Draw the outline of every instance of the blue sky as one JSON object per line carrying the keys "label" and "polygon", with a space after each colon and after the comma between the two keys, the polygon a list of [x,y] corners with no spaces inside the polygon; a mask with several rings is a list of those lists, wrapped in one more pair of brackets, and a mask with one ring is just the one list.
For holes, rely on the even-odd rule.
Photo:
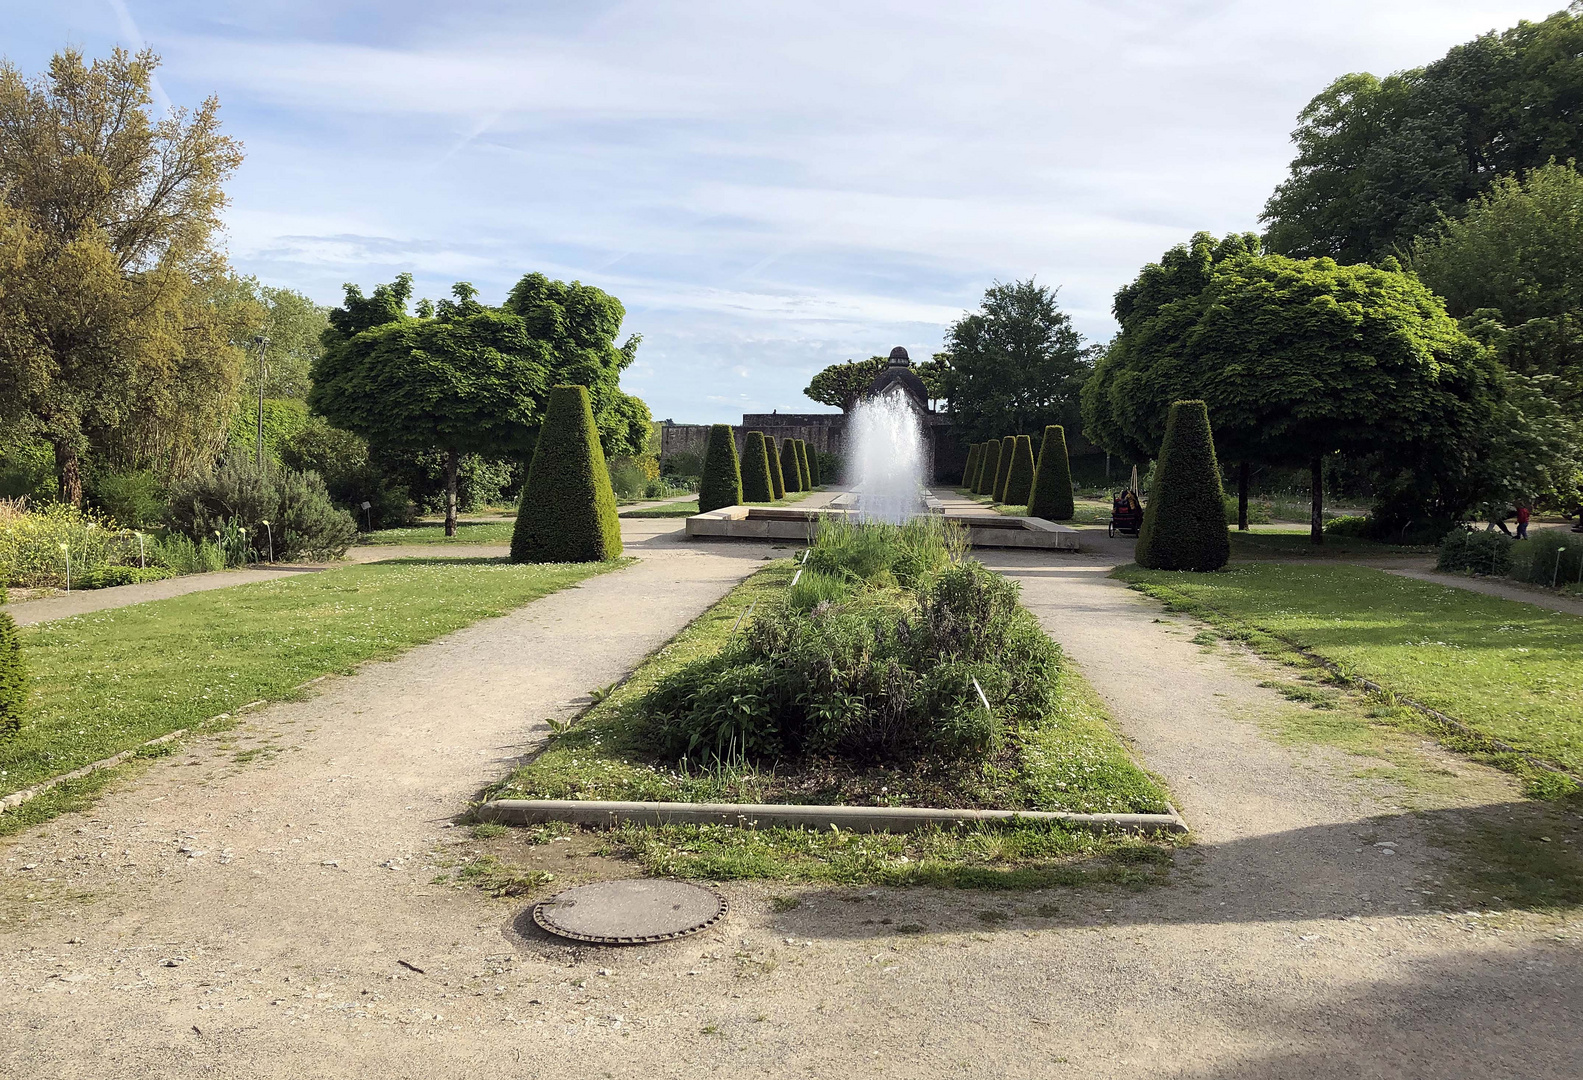
{"label": "blue sky", "polygon": [[995,281],[1033,276],[1053,286],[1085,336],[1102,342],[1114,331],[1109,298],[1139,267],[1196,230],[1248,230],[1290,158],[1289,136],[1297,110],[1339,73],[1416,67],[1480,32],[1543,17],[1564,4],[1438,0],[994,2],[551,2],[263,0],[0,0],[0,53],[30,73],[66,43],[98,56],[117,44],[150,43],[164,58],[159,85],[178,106],[218,94],[227,131],[246,143],[247,160],[230,187],[229,248],[236,269],[334,304],[347,280],[367,287],[411,270],[421,295],[445,296],[454,280],[471,280],[494,303],[528,270],[594,284],[620,297],[643,344],[623,383],[663,418],[718,423],[748,411],[816,411],[800,390],[821,366],[906,345],[920,359],[939,348],[945,328]]}

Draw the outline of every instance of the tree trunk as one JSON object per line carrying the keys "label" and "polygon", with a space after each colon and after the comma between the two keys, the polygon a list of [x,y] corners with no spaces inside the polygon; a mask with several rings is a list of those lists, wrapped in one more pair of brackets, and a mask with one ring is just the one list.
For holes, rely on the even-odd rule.
{"label": "tree trunk", "polygon": [[1250,474],[1249,463],[1245,460],[1239,463],[1238,478],[1238,531],[1249,531],[1248,511],[1249,479]]}
{"label": "tree trunk", "polygon": [[1322,458],[1316,455],[1311,462],[1311,542],[1316,545],[1323,545],[1323,491]]}
{"label": "tree trunk", "polygon": [[79,456],[75,447],[70,442],[62,440],[54,443],[54,449],[61,501],[80,508],[83,498]]}
{"label": "tree trunk", "polygon": [[457,494],[458,452],[453,448],[447,451],[446,474],[446,492],[445,537],[452,537],[456,536],[457,518]]}

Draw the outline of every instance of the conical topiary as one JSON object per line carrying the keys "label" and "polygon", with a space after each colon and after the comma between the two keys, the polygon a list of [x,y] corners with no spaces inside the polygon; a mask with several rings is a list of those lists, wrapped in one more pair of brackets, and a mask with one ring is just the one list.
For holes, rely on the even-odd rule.
{"label": "conical topiary", "polygon": [[811,483],[814,488],[821,486],[823,481],[819,458],[819,451],[804,444],[808,461]]}
{"label": "conical topiary", "polygon": [[774,500],[781,500],[785,498],[786,494],[785,480],[781,461],[780,452],[773,438],[766,438],[766,448],[769,460],[771,481],[773,485]]}
{"label": "conical topiary", "polygon": [[1000,442],[996,441],[990,441],[985,444],[978,482],[974,489],[975,494],[982,495],[990,495],[993,489],[994,478],[998,468]]}
{"label": "conical topiary", "polygon": [[981,450],[980,444],[974,444],[969,447],[968,457],[964,467],[962,481],[960,487],[971,488],[975,475],[976,467]]}
{"label": "conical topiary", "polygon": [[795,442],[790,438],[782,438],[780,446],[785,485],[787,493],[793,493],[805,490],[801,480],[799,465],[795,449]]}
{"label": "conical topiary", "polygon": [[1137,564],[1151,569],[1209,571],[1223,567],[1229,558],[1229,542],[1221,479],[1205,401],[1176,401],[1171,407],[1134,556]]}
{"label": "conical topiary", "polygon": [[1071,521],[1075,513],[1068,453],[1063,426],[1050,424],[1045,429],[1035,473],[1033,491],[1029,502],[1028,515],[1054,521]]}
{"label": "conical topiary", "polygon": [[773,502],[774,493],[765,438],[762,432],[752,431],[746,434],[741,468],[742,486],[742,497],[745,502]]}
{"label": "conical topiary", "polygon": [[714,424],[711,428],[700,479],[699,498],[700,513],[705,513],[728,506],[737,505],[743,501],[741,473],[731,426],[724,424]]}
{"label": "conical topiary", "polygon": [[514,563],[579,562],[602,561],[620,556],[623,549],[614,495],[585,386],[557,386],[551,391],[540,433],[523,489],[509,555]]}
{"label": "conical topiary", "polygon": [[797,439],[795,445],[804,490],[812,491],[815,485],[809,461],[807,445],[803,440]]}
{"label": "conical topiary", "polygon": [[1020,435],[1015,437],[1010,465],[1004,495],[1001,501],[1009,505],[1019,505],[1026,506],[1030,500],[1034,477],[1034,460],[1030,435]]}
{"label": "conical topiary", "polygon": [[[16,627],[10,615],[0,610],[0,740],[14,735],[21,727],[27,694],[27,678]],[[6,592],[4,585],[0,582],[0,606],[6,602]]]}
{"label": "conical topiary", "polygon": [[979,443],[979,453],[972,480],[969,486],[970,491],[978,493],[984,482],[983,477],[986,466],[989,449],[989,443]]}
{"label": "conical topiary", "polygon": [[1006,436],[1000,440],[996,474],[994,478],[991,494],[995,502],[1002,503],[1006,501],[1004,497],[1016,437]]}

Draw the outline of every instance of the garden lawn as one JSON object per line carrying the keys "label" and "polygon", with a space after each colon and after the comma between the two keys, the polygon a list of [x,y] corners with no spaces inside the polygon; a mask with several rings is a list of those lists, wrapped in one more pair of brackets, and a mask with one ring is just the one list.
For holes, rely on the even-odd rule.
{"label": "garden lawn", "polygon": [[1583,769],[1583,618],[1355,566],[1255,563],[1212,574],[1171,573],[1124,566],[1116,575],[1153,595],[1233,632],[1262,631],[1338,663],[1347,673],[1368,678],[1394,693],[1438,709],[1478,731],[1579,775]]}
{"label": "garden lawn", "polygon": [[32,679],[30,710],[17,737],[0,743],[0,793],[9,793],[255,701],[289,698],[303,682],[328,673],[347,672],[363,661],[386,658],[485,618],[495,616],[624,563],[516,566],[494,559],[403,560],[346,568],[171,598],[22,628],[19,636]]}
{"label": "garden lawn", "polygon": [[1313,560],[1371,558],[1421,558],[1435,553],[1435,547],[1388,544],[1365,538],[1326,535],[1324,545],[1313,545],[1307,527],[1256,526],[1254,530],[1246,532],[1230,527],[1232,561],[1277,559],[1286,560],[1298,559]]}
{"label": "garden lawn", "polygon": [[421,522],[414,526],[379,530],[371,533],[359,534],[357,545],[488,544],[509,545],[515,524],[514,516],[503,520],[482,522],[462,521],[457,523],[456,536],[445,537],[443,522]]}

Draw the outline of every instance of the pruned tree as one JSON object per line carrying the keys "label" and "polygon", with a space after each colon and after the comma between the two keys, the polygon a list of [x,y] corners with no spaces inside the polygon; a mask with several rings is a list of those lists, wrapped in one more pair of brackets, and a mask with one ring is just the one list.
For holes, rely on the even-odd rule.
{"label": "pruned tree", "polygon": [[803,394],[816,402],[840,408],[848,413],[887,364],[887,357],[873,356],[863,361],[850,361],[826,367],[814,376]]}

